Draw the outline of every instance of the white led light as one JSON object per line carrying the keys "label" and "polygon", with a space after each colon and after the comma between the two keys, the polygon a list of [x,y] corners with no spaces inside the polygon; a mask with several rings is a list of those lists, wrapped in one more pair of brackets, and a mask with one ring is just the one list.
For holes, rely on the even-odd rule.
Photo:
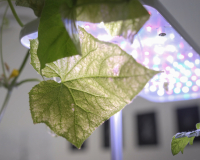
{"label": "white led light", "polygon": [[148,57],[147,59],[146,57],[143,63],[144,65],[148,65],[149,61]]}
{"label": "white led light", "polygon": [[137,59],[138,55],[137,51],[135,50],[134,49],[131,53],[132,56],[136,59]]}
{"label": "white led light", "polygon": [[186,76],[191,76],[191,71],[189,70],[187,70],[184,72]]}
{"label": "white led light", "polygon": [[182,84],[183,83],[180,82],[176,83],[176,87],[179,88],[183,87],[182,86]]}
{"label": "white led light", "polygon": [[173,45],[169,45],[166,47],[166,51],[173,52],[177,51],[176,50],[176,47]]}
{"label": "white led light", "polygon": [[200,76],[200,69],[198,68],[196,69],[195,70],[195,74],[198,76]]}
{"label": "white led light", "polygon": [[168,56],[167,58],[167,62],[168,60],[171,64],[173,62],[174,58],[172,56]]}
{"label": "white led light", "polygon": [[193,83],[191,81],[187,81],[186,84],[188,87],[191,87]]}
{"label": "white led light", "polygon": [[188,52],[188,57],[191,57],[189,58],[193,57],[193,53],[191,51],[189,54]]}
{"label": "white led light", "polygon": [[153,61],[155,65],[159,65],[161,60],[160,59],[159,57],[155,57],[154,56]]}
{"label": "white led light", "polygon": [[189,68],[193,68],[194,67],[194,63],[190,62],[188,65]]}
{"label": "white led light", "polygon": [[153,92],[155,92],[157,89],[157,87],[153,85],[150,86],[150,91]]}
{"label": "white led light", "polygon": [[161,46],[157,46],[157,44],[154,48],[154,51],[159,54],[163,54],[164,50],[165,49]]}
{"label": "white led light", "polygon": [[179,89],[181,88],[175,88],[174,91],[176,94],[179,94],[181,90]]}
{"label": "white led light", "polygon": [[147,26],[146,28],[148,32],[151,32],[152,28],[151,26]]}
{"label": "white led light", "polygon": [[175,67],[177,67],[178,66],[178,62],[174,62],[173,65]]}
{"label": "white led light", "polygon": [[196,63],[197,65],[200,64],[200,60],[198,59],[196,59],[195,61],[195,65]]}
{"label": "white led light", "polygon": [[157,92],[157,93],[159,96],[163,96],[164,94],[164,89],[159,89]]}
{"label": "white led light", "polygon": [[155,41],[151,38],[147,38],[143,40],[143,42],[146,46],[150,46],[149,47],[153,45],[153,41]]}
{"label": "white led light", "polygon": [[169,35],[172,40],[175,38],[175,35],[172,33]]}
{"label": "white led light", "polygon": [[182,88],[182,90],[184,93],[188,93],[189,92],[189,88],[185,86],[185,87]]}
{"label": "white led light", "polygon": [[181,82],[184,83],[188,81],[188,77],[182,76],[180,79]]}
{"label": "white led light", "polygon": [[197,85],[200,86],[200,80],[199,78],[196,82]]}

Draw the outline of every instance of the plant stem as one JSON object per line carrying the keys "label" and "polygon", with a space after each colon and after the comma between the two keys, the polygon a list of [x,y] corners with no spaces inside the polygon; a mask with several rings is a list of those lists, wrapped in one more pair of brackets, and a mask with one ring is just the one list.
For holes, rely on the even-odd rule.
{"label": "plant stem", "polygon": [[33,81],[37,82],[35,81],[40,82],[42,80],[36,79],[27,79],[25,80],[24,80],[16,84],[16,86],[19,86],[24,83],[29,82],[35,82]]}
{"label": "plant stem", "polygon": [[15,85],[16,81],[21,73],[28,59],[29,55],[30,55],[29,50],[28,50],[24,59],[19,69],[19,75],[18,76],[14,78],[9,87],[9,88],[13,88]]}
{"label": "plant stem", "polygon": [[6,85],[8,83],[5,71],[4,60],[3,60],[2,45],[2,40],[3,26],[4,20],[8,9],[8,5],[7,4],[6,10],[5,10],[1,24],[1,28],[0,33],[1,31],[0,36],[0,54],[1,58],[2,68],[5,80]]}
{"label": "plant stem", "polygon": [[6,97],[4,101],[4,102],[0,111],[0,124],[1,122],[1,121],[4,115],[6,109],[7,103],[8,105],[8,101],[11,95],[11,90],[8,90],[7,95],[6,93]]}
{"label": "plant stem", "polygon": [[11,0],[8,0],[9,5],[14,16],[20,26],[23,27],[24,26],[20,19],[19,18],[12,4]]}

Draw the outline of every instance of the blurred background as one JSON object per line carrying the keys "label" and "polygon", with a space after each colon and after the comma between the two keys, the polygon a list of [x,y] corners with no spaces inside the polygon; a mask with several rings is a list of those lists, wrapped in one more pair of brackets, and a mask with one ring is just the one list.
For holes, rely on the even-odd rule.
{"label": "blurred background", "polygon": [[[44,124],[38,124],[34,125],[32,121],[29,109],[29,100],[28,93],[36,83],[32,82],[26,83],[19,87],[14,89],[2,122],[0,124],[0,160],[80,160],[99,160],[104,159],[108,160],[111,158],[109,138],[109,121],[106,122],[95,131],[86,141],[81,150],[74,149],[71,144],[61,137],[52,137],[48,130]],[[200,99],[160,103],[151,102],[138,96],[134,99],[132,103],[126,106],[123,110],[123,134],[124,146],[123,148],[124,160],[190,160],[195,160],[199,159],[199,153],[200,141],[196,138],[193,145],[185,148],[183,156],[180,152],[177,156],[172,156],[170,146],[171,140],[174,134],[181,131],[195,130],[195,124],[199,122],[199,109]],[[9,19],[9,26],[5,27],[3,33],[3,51],[4,61],[9,65],[11,70],[15,68],[18,69],[26,53],[27,49],[20,44],[19,35],[21,29],[12,15],[10,8],[6,17]],[[15,7],[19,16],[24,24],[36,18],[31,9],[20,7]],[[32,67],[30,64],[30,58],[18,80],[22,80],[26,78],[41,78]],[[5,88],[0,88],[0,105],[2,105],[6,92]],[[5,2],[0,2],[0,21],[2,20],[2,16],[5,9]],[[1,68],[0,73],[2,75],[2,70]]]}

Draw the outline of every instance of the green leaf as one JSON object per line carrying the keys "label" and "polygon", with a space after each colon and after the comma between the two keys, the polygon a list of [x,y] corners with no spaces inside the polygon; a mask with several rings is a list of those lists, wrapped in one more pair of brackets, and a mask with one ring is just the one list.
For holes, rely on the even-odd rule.
{"label": "green leaf", "polygon": [[[32,89],[29,94],[31,112],[34,123],[46,123],[52,130],[56,134],[64,137],[78,148],[80,148],[83,142],[91,135],[94,130],[106,120],[119,111],[127,104],[129,104],[134,97],[142,90],[145,85],[155,74],[160,72],[148,69],[138,63],[129,55],[118,46],[114,44],[99,41],[91,35],[87,33],[84,29],[80,28],[79,34],[81,42],[82,56],[76,56],[64,58],[47,65],[53,64],[51,69],[56,72],[52,74],[52,76],[57,73],[61,79],[61,83],[58,83],[51,80],[42,82],[34,87]],[[46,75],[44,71],[46,68],[41,71]],[[35,46],[31,43],[31,48]],[[38,71],[40,66],[36,66]],[[34,63],[32,60],[32,66]],[[31,54],[32,57],[33,52]]]}
{"label": "green leaf", "polygon": [[196,129],[200,129],[200,123],[197,123],[196,125]]}
{"label": "green leaf", "polygon": [[171,151],[173,155],[175,155],[179,153],[181,151],[183,155],[183,153],[184,149],[189,142],[190,139],[188,137],[176,138],[175,139],[175,135],[172,139],[171,146]]}
{"label": "green leaf", "polygon": [[193,142],[195,137],[191,137],[190,139],[189,137],[189,144],[192,145],[193,145]]}
{"label": "green leaf", "polygon": [[38,39],[32,39],[34,40],[30,40],[30,47],[31,45],[30,49],[31,59],[31,63],[30,63],[37,72],[42,75],[43,75],[48,78],[55,77],[59,77],[58,73],[57,69],[58,70],[54,64],[55,63],[50,63],[46,64],[46,65],[42,70],[42,74],[40,72],[40,62],[38,57],[37,54],[38,45],[39,45]]}
{"label": "green leaf", "polygon": [[41,65],[41,69],[43,69],[44,68],[46,63],[54,62],[55,61],[62,58],[80,54],[80,43],[76,42],[75,44],[74,42],[67,31],[62,20],[62,18],[60,12],[60,6],[64,4],[68,0],[61,0],[57,1],[53,0],[46,0],[45,3],[41,16],[40,21],[38,32],[39,47],[38,48],[37,54]]}
{"label": "green leaf", "polygon": [[26,7],[32,8],[36,16],[39,17],[41,16],[42,10],[43,9],[45,0],[16,0],[16,5]]}
{"label": "green leaf", "polygon": [[106,27],[112,36],[115,36],[120,35],[133,42],[133,40],[134,36],[148,19],[150,15],[148,13],[146,10],[138,0],[77,0],[76,10],[77,20],[89,22],[98,23],[103,21],[104,22]]}

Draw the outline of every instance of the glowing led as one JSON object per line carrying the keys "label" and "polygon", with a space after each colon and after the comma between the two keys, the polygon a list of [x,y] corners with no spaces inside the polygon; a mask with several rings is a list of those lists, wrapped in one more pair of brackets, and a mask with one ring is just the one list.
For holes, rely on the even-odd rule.
{"label": "glowing led", "polygon": [[176,71],[176,73],[175,71],[173,75],[178,78],[180,74],[180,73]]}
{"label": "glowing led", "polygon": [[163,54],[164,50],[165,49],[161,46],[157,46],[157,44],[154,48],[154,51],[159,54]]}
{"label": "glowing led", "polygon": [[150,91],[153,92],[155,92],[157,89],[157,87],[153,85],[150,86]]}
{"label": "glowing led", "polygon": [[187,70],[183,73],[185,73],[185,75],[189,77],[190,75],[191,77],[191,71],[189,70]]}
{"label": "glowing led", "polygon": [[171,90],[174,88],[174,84],[169,83],[171,84],[168,85],[168,89]]}
{"label": "glowing led", "polygon": [[189,68],[193,68],[194,67],[194,63],[190,62],[188,65]]}
{"label": "glowing led", "polygon": [[196,82],[197,78],[196,76],[192,76],[191,78],[194,82],[195,80]]}
{"label": "glowing led", "polygon": [[176,83],[176,78],[173,78],[169,81],[174,84]]}
{"label": "glowing led", "polygon": [[155,44],[164,44],[166,42],[167,38],[165,37],[160,36],[156,36],[153,40]]}
{"label": "glowing led", "polygon": [[189,88],[185,86],[182,88],[182,90],[184,93],[188,93],[189,92]]}
{"label": "glowing led", "polygon": [[157,91],[157,93],[159,96],[163,96],[164,94],[164,89],[161,90],[161,89]]}
{"label": "glowing led", "polygon": [[[110,41],[112,38],[112,36],[105,34],[101,34],[103,35],[99,35],[96,37],[100,40],[105,41]],[[127,43],[123,41],[121,44],[121,47],[124,48],[126,44]]]}
{"label": "glowing led", "polygon": [[189,58],[193,57],[193,53],[191,51],[189,54],[188,52],[188,57],[191,57]]}
{"label": "glowing led", "polygon": [[161,60],[159,59],[161,58],[155,57],[154,56],[153,61],[155,65],[159,65]]}
{"label": "glowing led", "polygon": [[178,62],[174,62],[173,65],[174,67],[178,67]]}
{"label": "glowing led", "polygon": [[184,64],[187,66],[191,63],[187,60],[183,62],[185,63]]}
{"label": "glowing led", "polygon": [[133,48],[136,49],[140,47],[140,44],[138,40],[136,39],[135,39],[132,45]]}
{"label": "glowing led", "polygon": [[173,40],[175,37],[176,36],[172,33],[169,35],[171,37],[169,38]]}
{"label": "glowing led", "polygon": [[132,56],[136,59],[137,59],[138,55],[137,51],[135,50],[134,49],[131,53]]}
{"label": "glowing led", "polygon": [[200,86],[200,80],[199,78],[196,82],[197,85]]}
{"label": "glowing led", "polygon": [[148,32],[151,32],[152,28],[151,26],[147,26],[146,28]]}
{"label": "glowing led", "polygon": [[180,82],[176,83],[176,87],[179,88],[183,87],[182,86],[182,84],[183,83]]}
{"label": "glowing led", "polygon": [[148,82],[145,86],[145,88],[148,88],[149,87],[149,83]]}
{"label": "glowing led", "polygon": [[184,83],[188,81],[188,77],[182,76],[180,79],[180,81]]}
{"label": "glowing led", "polygon": [[147,46],[152,46],[153,44],[153,39],[149,38],[147,38],[143,40],[143,43]]}
{"label": "glowing led", "polygon": [[89,24],[85,24],[84,27],[85,29],[89,29],[90,27],[90,25]]}
{"label": "glowing led", "polygon": [[184,55],[180,54],[179,53],[177,57],[180,59],[184,59]]}
{"label": "glowing led", "polygon": [[181,88],[175,88],[174,91],[176,94],[179,94],[181,90],[179,89]]}
{"label": "glowing led", "polygon": [[195,65],[196,63],[197,65],[200,64],[200,60],[198,59],[196,59],[195,61]]}
{"label": "glowing led", "polygon": [[166,51],[173,52],[177,51],[176,50],[176,47],[173,45],[170,45],[166,46]]}
{"label": "glowing led", "polygon": [[168,72],[170,69],[170,67],[168,66],[165,68]]}
{"label": "glowing led", "polygon": [[199,90],[199,87],[198,86],[194,86],[193,85],[192,90],[195,92]]}
{"label": "glowing led", "polygon": [[145,65],[147,65],[149,63],[149,59],[147,58],[146,57],[143,63]]}
{"label": "glowing led", "polygon": [[195,70],[195,74],[198,76],[200,76],[200,69],[198,68],[196,69]]}
{"label": "glowing led", "polygon": [[186,84],[188,87],[191,87],[193,83],[191,81],[187,81]]}
{"label": "glowing led", "polygon": [[145,52],[145,55],[149,55],[149,52]]}
{"label": "glowing led", "polygon": [[168,60],[171,64],[173,62],[174,58],[172,56],[168,56],[167,58],[167,62]]}

